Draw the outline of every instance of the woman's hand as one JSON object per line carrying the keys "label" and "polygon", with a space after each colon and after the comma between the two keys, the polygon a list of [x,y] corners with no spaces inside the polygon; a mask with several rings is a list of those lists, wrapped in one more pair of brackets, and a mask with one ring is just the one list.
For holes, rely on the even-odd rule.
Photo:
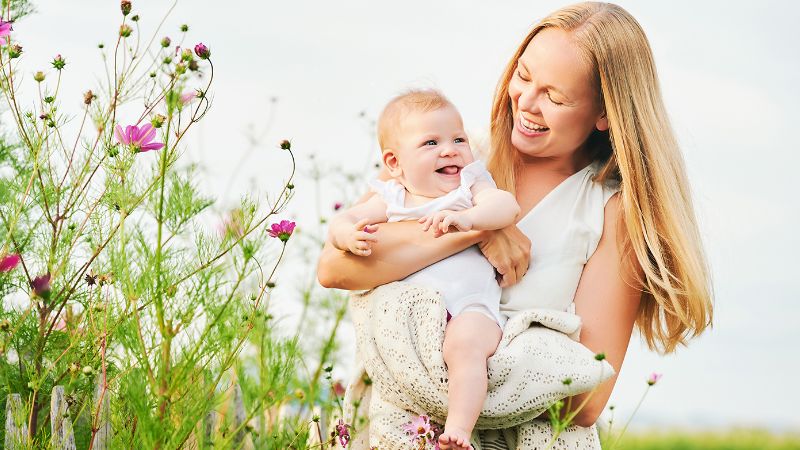
{"label": "woman's hand", "polygon": [[516,284],[526,273],[530,263],[531,241],[515,224],[499,230],[483,232],[485,237],[478,245],[483,254],[499,273],[499,283],[501,287],[507,287]]}

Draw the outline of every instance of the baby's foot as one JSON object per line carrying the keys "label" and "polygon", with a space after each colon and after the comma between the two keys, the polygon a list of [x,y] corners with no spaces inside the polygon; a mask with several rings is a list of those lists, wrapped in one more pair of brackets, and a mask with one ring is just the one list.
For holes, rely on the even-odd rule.
{"label": "baby's foot", "polygon": [[450,449],[455,450],[474,450],[469,441],[470,433],[466,432],[465,430],[453,427],[446,427],[443,433],[439,437],[439,448],[442,450],[446,450]]}

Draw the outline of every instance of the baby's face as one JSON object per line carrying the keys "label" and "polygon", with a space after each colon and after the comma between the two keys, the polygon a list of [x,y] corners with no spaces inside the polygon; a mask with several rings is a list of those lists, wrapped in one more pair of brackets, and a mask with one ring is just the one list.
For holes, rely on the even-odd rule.
{"label": "baby's face", "polygon": [[460,115],[452,105],[426,112],[412,112],[404,117],[397,133],[395,154],[399,170],[392,171],[394,177],[399,179],[408,191],[416,195],[435,198],[446,194],[459,186],[461,169],[474,160]]}

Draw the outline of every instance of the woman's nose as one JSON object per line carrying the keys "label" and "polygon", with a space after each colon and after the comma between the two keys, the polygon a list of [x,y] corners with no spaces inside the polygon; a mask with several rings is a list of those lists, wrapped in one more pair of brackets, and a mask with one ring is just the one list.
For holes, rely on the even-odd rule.
{"label": "woman's nose", "polygon": [[540,106],[541,96],[538,89],[534,87],[530,87],[522,92],[518,100],[518,109],[534,114],[539,114],[541,111]]}

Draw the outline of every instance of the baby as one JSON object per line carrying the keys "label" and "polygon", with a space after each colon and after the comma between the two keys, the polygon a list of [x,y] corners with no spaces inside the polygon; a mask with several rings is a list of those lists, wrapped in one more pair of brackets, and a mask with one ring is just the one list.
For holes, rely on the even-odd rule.
{"label": "baby", "polygon": [[[384,164],[392,180],[370,182],[377,195],[333,217],[329,229],[329,239],[336,248],[362,256],[370,256],[376,223],[415,220],[437,237],[452,231],[491,230],[503,228],[514,223],[520,209],[512,194],[498,189],[482,162],[474,160],[459,112],[443,95],[433,90],[415,90],[391,99],[378,120],[378,135]],[[500,289],[495,279],[494,269],[475,245],[407,277],[404,281],[428,286],[439,291],[451,316],[445,331],[443,354],[448,370],[448,417],[438,443],[442,449],[471,449],[470,436],[484,402],[487,390],[487,359],[496,351],[505,319],[499,312]]]}

